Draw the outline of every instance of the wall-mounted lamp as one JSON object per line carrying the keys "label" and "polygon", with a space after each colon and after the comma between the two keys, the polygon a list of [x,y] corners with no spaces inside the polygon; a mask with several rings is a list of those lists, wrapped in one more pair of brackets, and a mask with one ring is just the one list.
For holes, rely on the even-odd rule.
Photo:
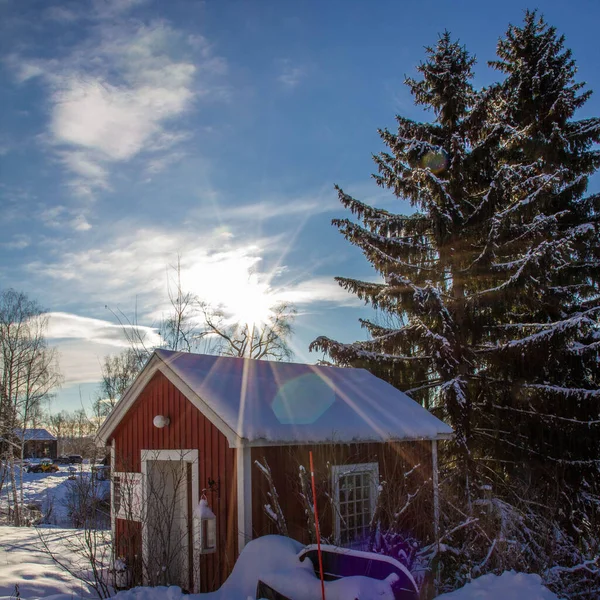
{"label": "wall-mounted lamp", "polygon": [[165,427],[170,424],[170,418],[163,415],[156,415],[153,420],[153,422],[154,426],[160,429]]}
{"label": "wall-mounted lamp", "polygon": [[216,533],[216,516],[209,507],[206,496],[203,493],[200,501],[194,512],[199,527],[198,538],[200,549],[200,554],[214,553],[216,549],[217,538]]}

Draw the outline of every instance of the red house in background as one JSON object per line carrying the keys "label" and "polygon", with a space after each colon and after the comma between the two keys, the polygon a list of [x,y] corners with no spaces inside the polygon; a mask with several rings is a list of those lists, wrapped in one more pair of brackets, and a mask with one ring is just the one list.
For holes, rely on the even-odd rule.
{"label": "red house in background", "polygon": [[[366,538],[381,479],[391,483],[419,464],[422,481],[433,480],[430,522],[437,523],[437,440],[450,439],[453,430],[411,399],[364,369],[352,369],[212,356],[157,350],[98,432],[100,443],[110,447],[113,470],[112,499],[112,524],[115,536],[115,554],[126,558],[134,578],[145,582],[178,584],[188,591],[210,591],[219,587],[229,575],[240,551],[249,539],[278,531],[264,507],[269,503],[267,480],[254,461],[268,461],[290,537],[309,543],[305,509],[297,492],[300,465],[308,468],[308,452],[312,449],[322,493],[318,499],[322,534],[334,543],[355,546]],[[203,494],[213,514],[214,537],[195,509]]]}

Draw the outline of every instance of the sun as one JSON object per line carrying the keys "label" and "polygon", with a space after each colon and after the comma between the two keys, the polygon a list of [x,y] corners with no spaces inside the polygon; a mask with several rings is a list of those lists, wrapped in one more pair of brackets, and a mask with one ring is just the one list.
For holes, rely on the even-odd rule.
{"label": "sun", "polygon": [[251,274],[245,283],[238,285],[236,290],[226,302],[226,310],[231,316],[231,320],[249,327],[264,325],[270,321],[273,315],[272,309],[275,303],[275,299],[271,293],[268,284],[260,282],[256,274]]}

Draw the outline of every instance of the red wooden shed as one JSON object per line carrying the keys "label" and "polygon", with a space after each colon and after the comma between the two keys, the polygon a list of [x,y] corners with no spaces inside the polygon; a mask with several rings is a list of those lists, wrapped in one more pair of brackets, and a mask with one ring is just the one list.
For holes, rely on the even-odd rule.
{"label": "red wooden shed", "polygon": [[[246,542],[261,535],[277,532],[267,478],[255,462],[268,463],[289,536],[310,543],[305,507],[299,489],[302,467],[308,468],[308,451],[313,450],[319,488],[319,507],[322,534],[332,543],[356,546],[367,535],[381,480],[393,484],[419,465],[422,482],[432,481],[429,523],[437,523],[437,441],[451,438],[453,430],[403,393],[364,370],[213,356],[157,350],[101,427],[98,436],[100,443],[110,447],[112,462],[112,520],[116,555],[124,557],[136,582],[177,584],[190,591],[212,591],[224,582]],[[202,511],[196,510],[202,497],[206,498]]]}

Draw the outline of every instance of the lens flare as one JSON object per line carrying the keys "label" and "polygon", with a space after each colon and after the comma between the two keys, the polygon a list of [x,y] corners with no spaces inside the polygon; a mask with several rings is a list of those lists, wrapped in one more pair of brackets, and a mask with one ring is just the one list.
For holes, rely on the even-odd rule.
{"label": "lens flare", "polygon": [[435,174],[438,174],[444,171],[447,167],[448,162],[446,153],[442,150],[443,151],[431,151],[427,153],[423,156],[421,160],[421,164],[422,168],[426,168]]}
{"label": "lens flare", "polygon": [[281,424],[303,425],[311,424],[318,420],[335,402],[335,394],[332,388],[316,374],[308,373],[287,381],[279,389],[271,405],[273,412]]}

